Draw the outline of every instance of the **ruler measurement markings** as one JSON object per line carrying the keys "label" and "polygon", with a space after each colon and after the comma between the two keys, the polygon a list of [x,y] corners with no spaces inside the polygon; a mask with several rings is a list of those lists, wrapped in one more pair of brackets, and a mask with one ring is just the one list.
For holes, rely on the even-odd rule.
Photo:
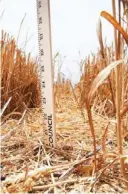
{"label": "ruler measurement markings", "polygon": [[44,139],[44,143],[50,145],[51,147],[55,146],[56,142],[55,125],[54,105],[53,92],[53,78],[52,67],[51,48],[50,25],[50,15],[49,0],[37,0],[37,9],[38,29],[38,35],[39,55],[39,64],[40,82],[42,97],[42,107],[43,121]]}

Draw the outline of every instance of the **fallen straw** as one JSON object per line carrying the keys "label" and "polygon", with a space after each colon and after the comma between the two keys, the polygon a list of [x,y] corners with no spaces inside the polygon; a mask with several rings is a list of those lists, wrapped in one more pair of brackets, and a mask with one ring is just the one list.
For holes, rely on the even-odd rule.
{"label": "fallen straw", "polygon": [[49,187],[53,187],[61,185],[66,183],[70,183],[79,182],[79,183],[84,181],[84,183],[86,183],[85,180],[86,182],[87,180],[87,185],[88,183],[93,181],[93,178],[91,177],[85,177],[83,178],[79,178],[73,179],[62,181],[57,182],[53,184],[51,184],[40,186],[34,186],[32,190],[33,191],[37,191],[49,188]]}

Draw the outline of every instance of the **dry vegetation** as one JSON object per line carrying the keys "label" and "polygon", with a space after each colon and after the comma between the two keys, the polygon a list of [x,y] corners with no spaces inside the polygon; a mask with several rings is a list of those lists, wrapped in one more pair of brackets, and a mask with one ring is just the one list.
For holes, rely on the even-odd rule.
{"label": "dry vegetation", "polygon": [[27,56],[19,49],[18,49],[15,41],[13,38],[9,37],[9,35],[3,32],[2,31],[1,50],[2,69],[1,74],[2,74],[1,81],[1,94],[2,107],[6,104],[9,98],[11,97],[11,103],[9,103],[4,113],[4,115],[13,116],[20,116],[21,118],[22,113],[26,108],[30,108],[39,107],[40,105],[40,93],[39,82],[36,71],[37,65],[37,60],[32,60],[30,54]]}
{"label": "dry vegetation", "polygon": [[127,56],[128,36],[128,13],[127,9],[128,1],[122,1],[122,11],[126,14],[121,16],[121,1],[118,1],[118,14],[116,14],[115,0],[112,1],[113,13],[113,17],[105,11],[101,12],[101,16],[108,20],[115,28],[113,45],[109,47],[103,43],[102,25],[100,20],[97,28],[97,32],[100,48],[97,54],[87,57],[85,61],[80,64],[81,74],[80,82],[73,87],[70,80],[63,78],[59,71],[57,80],[54,84],[54,92],[56,112],[57,148],[50,148],[43,145],[42,116],[40,106],[40,91],[36,65],[39,61],[31,59],[30,54],[28,57],[18,48],[14,39],[9,37],[6,33],[2,33],[1,48],[2,70],[1,88],[2,116],[1,136],[2,142],[1,148],[2,192],[15,193],[19,192],[30,193],[51,193],[98,192],[122,193],[128,191],[128,60]]}

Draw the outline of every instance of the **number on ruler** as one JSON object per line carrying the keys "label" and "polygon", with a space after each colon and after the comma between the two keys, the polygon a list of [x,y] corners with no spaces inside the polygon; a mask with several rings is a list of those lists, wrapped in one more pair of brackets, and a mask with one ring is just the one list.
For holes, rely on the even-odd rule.
{"label": "number on ruler", "polygon": [[40,51],[41,56],[45,55],[44,54],[44,50],[42,48]]}
{"label": "number on ruler", "polygon": [[39,36],[40,42],[43,38],[43,34],[41,33],[40,32]]}
{"label": "number on ruler", "polygon": [[46,104],[46,98],[43,98],[43,104]]}
{"label": "number on ruler", "polygon": [[45,81],[42,81],[42,87],[45,88]]}
{"label": "number on ruler", "polygon": [[42,72],[44,72],[44,65],[42,66],[40,66],[41,73]]}
{"label": "number on ruler", "polygon": [[42,17],[39,17],[39,24],[42,24]]}
{"label": "number on ruler", "polygon": [[38,1],[38,8],[41,8],[41,1]]}

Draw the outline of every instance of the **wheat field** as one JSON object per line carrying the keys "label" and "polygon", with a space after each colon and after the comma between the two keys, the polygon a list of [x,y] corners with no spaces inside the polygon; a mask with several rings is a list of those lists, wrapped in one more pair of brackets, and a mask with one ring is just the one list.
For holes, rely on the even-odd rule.
{"label": "wheat field", "polygon": [[[1,43],[1,193],[92,193],[124,193],[128,192],[128,9],[127,11],[128,1],[112,0],[112,4],[113,16],[105,11],[100,12],[101,17],[108,21],[114,28],[114,38],[111,47],[104,43],[104,36],[102,32],[102,24],[100,20],[97,26],[97,36],[99,43],[99,49],[96,54],[90,54],[85,60],[81,62],[79,66],[81,74],[79,82],[74,86],[69,78],[66,78],[58,71],[57,79],[54,83],[54,100],[56,119],[57,147],[51,148],[43,144],[43,124],[41,104],[41,93],[39,76],[37,72],[38,62],[38,58],[32,59],[31,54],[27,55],[18,47],[14,38],[6,32],[2,31]],[[115,7],[118,2],[118,9]],[[57,53],[56,57],[59,57]]]}

